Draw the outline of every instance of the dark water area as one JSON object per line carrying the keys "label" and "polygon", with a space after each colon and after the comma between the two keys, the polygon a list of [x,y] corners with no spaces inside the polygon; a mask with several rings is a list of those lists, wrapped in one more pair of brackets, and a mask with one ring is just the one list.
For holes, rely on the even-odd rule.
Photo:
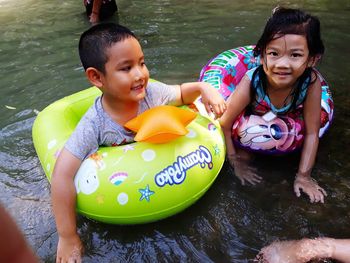
{"label": "dark water area", "polygon": [[[262,247],[275,240],[298,239],[304,237],[330,236],[337,238],[350,238],[350,153],[349,104],[348,88],[350,81],[350,37],[349,33],[350,17],[350,2],[346,0],[330,1],[326,0],[282,1],[223,1],[141,0],[130,1],[118,0],[119,13],[112,19],[132,29],[140,38],[145,53],[147,65],[153,78],[171,84],[197,80],[201,68],[209,59],[227,49],[255,43],[272,9],[279,3],[286,6],[302,8],[319,17],[321,21],[323,39],[327,50],[319,68],[330,85],[335,103],[335,119],[329,131],[321,140],[313,175],[329,194],[324,204],[310,204],[305,196],[298,198],[293,194],[293,181],[299,159],[297,154],[284,157],[258,156],[256,165],[264,180],[259,186],[241,186],[229,166],[225,164],[215,183],[197,203],[178,215],[151,224],[132,226],[115,226],[94,222],[84,217],[78,216],[78,229],[85,246],[84,262],[250,262]],[[55,262],[57,234],[50,204],[50,186],[41,167],[32,143],[31,130],[37,112],[62,97],[89,87],[78,59],[77,45],[80,34],[89,27],[81,1],[25,0],[0,0],[0,74],[2,79],[0,87],[0,201],[13,216],[33,249],[43,262]]]}

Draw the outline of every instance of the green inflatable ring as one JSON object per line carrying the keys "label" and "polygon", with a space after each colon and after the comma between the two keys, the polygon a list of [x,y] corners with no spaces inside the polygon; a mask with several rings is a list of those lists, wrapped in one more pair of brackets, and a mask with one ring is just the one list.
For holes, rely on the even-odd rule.
{"label": "green inflatable ring", "polygon": [[[77,192],[77,201],[76,208],[79,213],[85,216],[98,221],[115,224],[134,224],[152,222],[175,214],[190,206],[206,192],[215,180],[224,162],[225,156],[225,145],[223,135],[218,122],[197,113],[197,118],[187,126],[189,133],[165,144],[153,144],[142,142],[138,142],[116,147],[100,147],[98,151],[83,162],[74,179]],[[33,143],[44,171],[49,181],[50,181],[57,156],[82,116],[92,104],[96,97],[100,95],[98,88],[92,87],[56,101],[39,113],[33,125]]]}

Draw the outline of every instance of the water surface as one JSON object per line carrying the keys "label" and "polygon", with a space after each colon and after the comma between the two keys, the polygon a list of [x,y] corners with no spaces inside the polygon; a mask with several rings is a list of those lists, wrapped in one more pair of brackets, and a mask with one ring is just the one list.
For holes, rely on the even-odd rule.
{"label": "water surface", "polygon": [[[261,247],[277,239],[283,240],[306,237],[329,236],[341,238],[350,237],[350,217],[349,140],[349,97],[347,93],[350,80],[349,43],[350,2],[346,0],[330,1],[303,0],[283,3],[289,6],[303,8],[320,17],[326,53],[319,68],[330,84],[333,92],[336,107],[335,120],[328,134],[322,139],[313,175],[329,193],[325,204],[309,204],[306,197],[296,198],[292,190],[293,177],[298,163],[298,155],[278,158],[261,157],[257,161],[257,167],[265,179],[261,185],[254,187],[242,187],[234,177],[232,170],[226,164],[215,183],[202,199],[184,212],[172,217],[155,223],[130,227],[109,225],[93,222],[83,217],[78,218],[78,228],[86,247],[85,262],[249,262]],[[2,79],[0,86],[0,200],[15,218],[30,244],[44,262],[55,262],[57,235],[50,204],[50,188],[32,145],[31,130],[36,110],[41,110],[51,102],[89,86],[78,59],[77,45],[80,34],[89,27],[81,1],[66,1],[40,0],[0,0],[0,72]],[[255,43],[269,14],[278,1],[226,1],[138,0],[132,1],[118,0],[119,12],[112,20],[128,26],[140,37],[152,77],[170,84],[196,80],[201,69],[210,58],[225,50],[238,46]]]}

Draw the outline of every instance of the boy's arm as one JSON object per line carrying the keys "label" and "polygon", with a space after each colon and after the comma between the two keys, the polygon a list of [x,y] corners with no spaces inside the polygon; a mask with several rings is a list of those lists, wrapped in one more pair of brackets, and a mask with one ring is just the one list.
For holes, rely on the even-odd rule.
{"label": "boy's arm", "polygon": [[59,240],[57,250],[57,262],[61,261],[65,262],[69,260],[75,260],[80,263],[83,247],[81,241],[77,233],[76,222],[76,190],[74,184],[74,177],[81,164],[81,160],[77,158],[64,148],[63,148],[57,160],[53,173],[51,183],[51,194],[53,210],[56,222],[57,230],[59,236]]}
{"label": "boy's arm", "polygon": [[205,106],[208,113],[214,112],[218,117],[222,115],[226,109],[226,104],[224,100],[217,90],[208,83],[204,82],[187,82],[189,83],[184,83],[180,85],[177,94],[176,99],[174,103],[176,105],[188,104],[192,103],[200,96],[202,96],[202,101]]}
{"label": "boy's arm", "polygon": [[227,101],[227,109],[220,119],[219,121],[226,139],[227,154],[228,156],[237,154],[232,141],[232,127],[234,122],[237,117],[247,106],[250,102],[250,81],[248,77],[244,76],[235,90],[229,97]]}
{"label": "boy's arm", "polygon": [[311,173],[316,157],[319,141],[320,116],[321,114],[321,84],[318,78],[313,85],[311,85],[308,90],[306,99],[304,103],[304,109],[303,113],[305,125],[305,137],[300,160],[298,172],[296,178],[295,183],[299,183],[294,185],[294,189],[297,195],[300,196],[300,192],[299,188],[301,188],[305,193],[309,195],[311,202],[316,202],[320,201],[323,203],[326,193],[315,181],[311,179]]}

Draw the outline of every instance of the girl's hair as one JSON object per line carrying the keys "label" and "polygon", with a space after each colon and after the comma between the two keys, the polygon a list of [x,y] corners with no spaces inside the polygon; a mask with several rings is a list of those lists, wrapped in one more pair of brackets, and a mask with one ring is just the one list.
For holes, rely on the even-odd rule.
{"label": "girl's hair", "polygon": [[85,70],[89,67],[94,67],[105,75],[105,65],[108,61],[107,50],[109,48],[116,43],[124,40],[131,37],[137,39],[135,35],[127,28],[121,25],[113,23],[101,23],[93,26],[82,34],[80,38],[79,45],[79,54],[81,62]]}
{"label": "girl's hair", "polygon": [[[267,22],[264,30],[254,49],[254,56],[265,56],[265,50],[269,42],[275,39],[283,36],[287,34],[291,34],[302,35],[306,38],[309,51],[309,58],[312,57],[319,59],[324,53],[324,46],[321,38],[320,27],[320,23],[319,19],[298,9],[285,8],[281,7],[277,7],[273,11],[272,15]],[[296,108],[296,104],[304,82],[307,81],[307,87],[317,79],[312,80],[312,74],[313,70],[311,68],[307,68],[303,74],[299,78],[297,86],[292,92],[293,99],[288,110]],[[253,74],[251,85],[251,96],[252,100],[256,100],[256,95],[254,87],[254,79],[258,73],[259,78],[264,91],[266,93],[267,80],[262,65]]]}
{"label": "girl's hair", "polygon": [[273,14],[268,20],[265,27],[263,33],[258,41],[254,50],[254,56],[263,55],[267,45],[269,42],[276,38],[276,34],[280,37],[287,34],[292,34],[301,35],[305,36],[307,41],[309,52],[309,56],[314,57],[312,56],[321,55],[324,53],[324,47],[323,43],[321,39],[320,26],[320,22],[318,18],[302,11],[298,9],[294,9],[278,7],[273,10]]}

